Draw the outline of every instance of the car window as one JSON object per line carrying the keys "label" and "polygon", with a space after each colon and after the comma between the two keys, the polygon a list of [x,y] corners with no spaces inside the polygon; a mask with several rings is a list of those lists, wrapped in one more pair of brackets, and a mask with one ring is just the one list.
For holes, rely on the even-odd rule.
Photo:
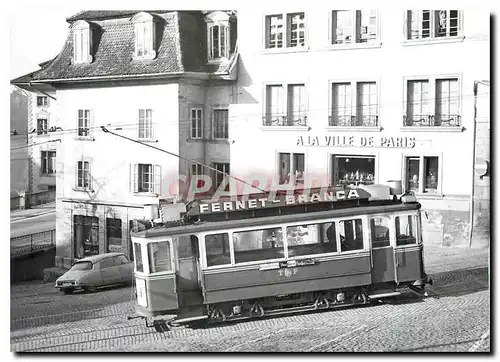
{"label": "car window", "polygon": [[108,259],[103,259],[100,263],[100,268],[103,269],[115,266],[115,264],[113,258],[106,258]]}
{"label": "car window", "polygon": [[117,255],[119,256],[115,256],[114,259],[115,265],[119,265],[128,264],[129,262],[127,258],[123,255]]}
{"label": "car window", "polygon": [[92,268],[92,263],[88,261],[82,261],[84,262],[79,262],[75,263],[71,269],[71,270],[75,271],[80,271],[91,270]]}

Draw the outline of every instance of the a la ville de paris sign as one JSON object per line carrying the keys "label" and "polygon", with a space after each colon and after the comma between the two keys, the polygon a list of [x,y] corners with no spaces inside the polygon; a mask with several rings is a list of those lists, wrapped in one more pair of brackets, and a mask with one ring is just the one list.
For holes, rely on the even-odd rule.
{"label": "a la ville de paris sign", "polygon": [[296,146],[310,147],[314,146],[321,147],[365,147],[388,148],[415,148],[415,137],[398,137],[376,136],[348,136],[344,135],[340,136],[336,135],[337,136],[298,136]]}

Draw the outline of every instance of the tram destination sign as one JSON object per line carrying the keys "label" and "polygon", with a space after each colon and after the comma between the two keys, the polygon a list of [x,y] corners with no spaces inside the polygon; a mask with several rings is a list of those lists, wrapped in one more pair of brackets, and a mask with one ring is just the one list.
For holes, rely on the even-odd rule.
{"label": "tram destination sign", "polygon": [[[309,193],[294,194],[243,199],[239,200],[227,200],[202,202],[194,208],[190,210],[189,214],[205,214],[260,209],[282,207],[306,204],[312,204],[326,202],[335,202],[344,200],[359,199],[367,199],[371,196],[367,191],[360,188],[339,188],[339,189]],[[239,198],[243,198],[241,195]]]}

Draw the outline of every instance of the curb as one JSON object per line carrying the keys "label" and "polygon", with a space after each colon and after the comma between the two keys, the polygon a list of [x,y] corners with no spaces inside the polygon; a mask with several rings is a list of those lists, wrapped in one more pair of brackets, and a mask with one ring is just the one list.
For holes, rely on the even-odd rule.
{"label": "curb", "polygon": [[32,218],[46,215],[51,213],[55,213],[55,210],[51,210],[51,211],[46,212],[34,215],[21,216],[17,217],[11,218],[10,222],[14,222],[23,220]]}

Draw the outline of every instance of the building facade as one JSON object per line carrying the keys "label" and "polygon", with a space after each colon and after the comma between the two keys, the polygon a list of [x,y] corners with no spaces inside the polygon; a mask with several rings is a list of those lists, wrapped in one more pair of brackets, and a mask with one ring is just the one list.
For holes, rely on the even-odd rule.
{"label": "building facade", "polygon": [[56,90],[59,129],[50,136],[61,138],[57,151],[56,178],[57,182],[56,265],[70,267],[75,259],[103,252],[122,251],[133,257],[128,235],[134,219],[144,219],[144,205],[157,204],[162,200],[182,199],[187,191],[191,176],[202,173],[212,175],[210,171],[175,156],[202,162],[216,169],[229,169],[228,107],[233,101],[233,86],[237,71],[236,18],[232,11],[161,11],[155,12],[133,11],[85,11],[68,18],[69,33],[61,53],[43,69],[30,75],[30,85],[49,85]]}
{"label": "building facade", "polygon": [[239,14],[239,74],[237,84],[237,100],[230,108],[230,138],[236,140],[231,147],[231,174],[248,179],[259,179],[259,183],[325,186],[360,185],[401,179],[403,189],[416,192],[425,212],[424,227],[428,242],[459,245],[469,242],[471,199],[473,188],[474,160],[473,156],[475,111],[474,85],[477,80],[489,79],[489,13],[484,11],[432,10],[407,11],[393,10],[327,10],[316,7],[289,11],[246,11]]}

